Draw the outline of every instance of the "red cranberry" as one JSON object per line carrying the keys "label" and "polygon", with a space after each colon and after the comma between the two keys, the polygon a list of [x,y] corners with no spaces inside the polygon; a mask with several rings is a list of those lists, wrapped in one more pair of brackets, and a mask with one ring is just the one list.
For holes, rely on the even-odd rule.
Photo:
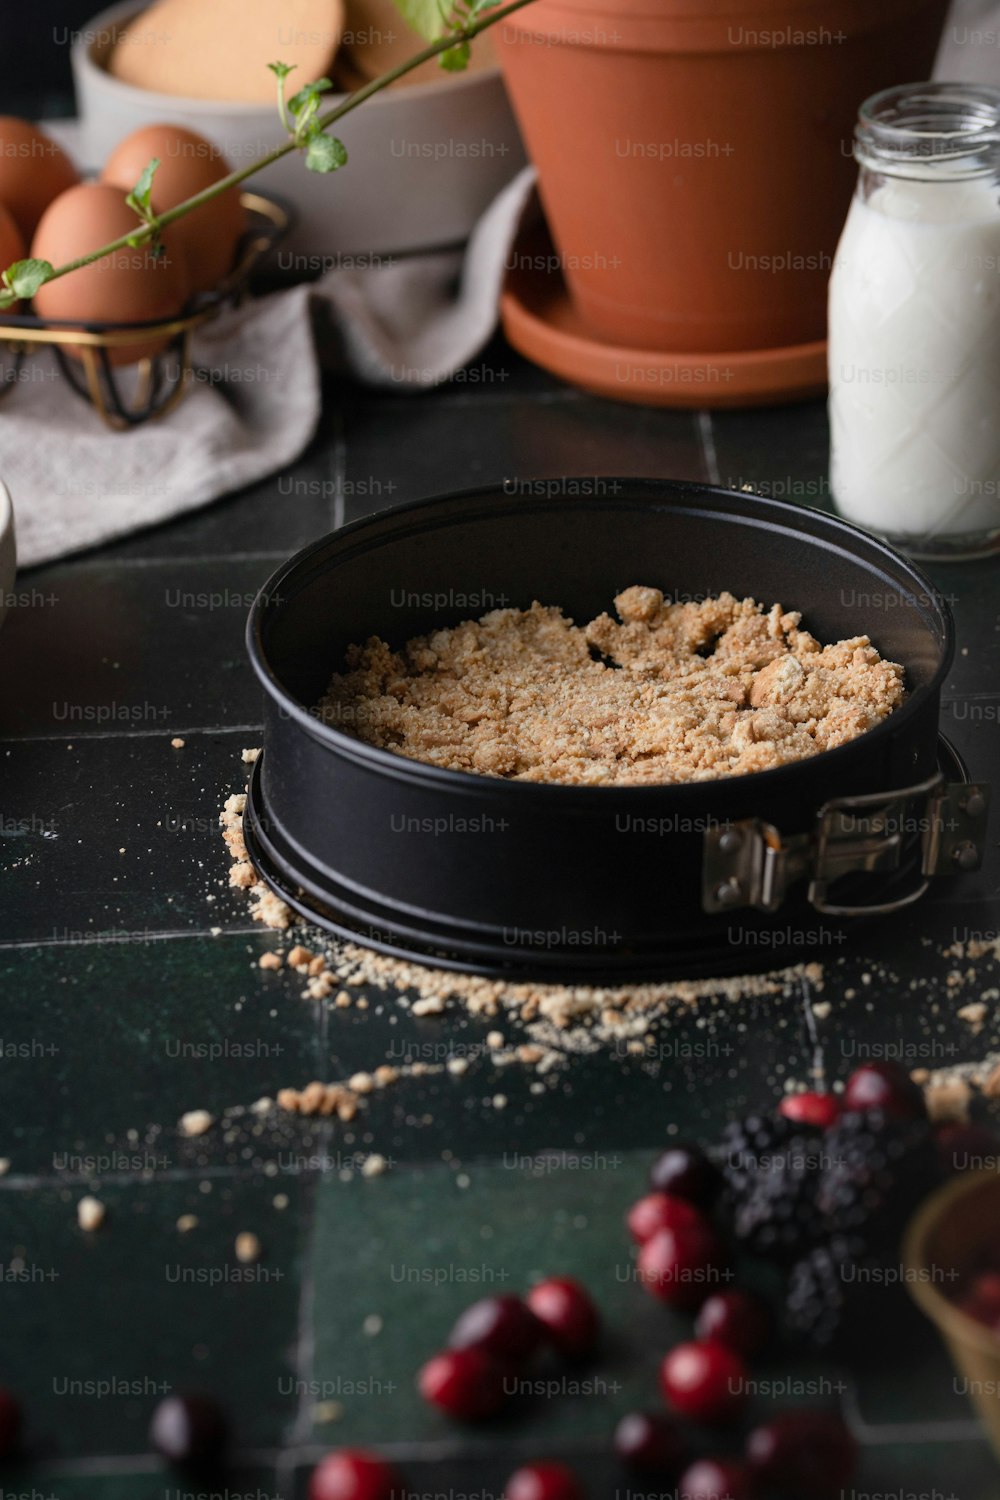
{"label": "red cranberry", "polygon": [[976,1276],[959,1304],[961,1310],[978,1321],[992,1327],[1000,1321],[1000,1272],[986,1271]]}
{"label": "red cranberry", "polygon": [[941,1167],[948,1173],[994,1168],[1000,1158],[1000,1138],[987,1128],[973,1124],[950,1123],[939,1126],[935,1132]]}
{"label": "red cranberry", "polygon": [[704,1459],[695,1463],[683,1474],[678,1485],[678,1500],[751,1500],[752,1492],[750,1476],[743,1465],[714,1459]]}
{"label": "red cranberry", "polygon": [[659,1230],[667,1228],[689,1228],[705,1226],[705,1220],[700,1210],[684,1198],[656,1191],[641,1198],[629,1210],[626,1222],[633,1240],[642,1245]]}
{"label": "red cranberry", "polygon": [[834,1094],[825,1092],[803,1092],[786,1096],[779,1105],[779,1114],[793,1121],[817,1127],[824,1130],[828,1128],[839,1118],[841,1111],[840,1102]]}
{"label": "red cranberry", "polygon": [[517,1364],[529,1358],[543,1339],[545,1332],[542,1324],[519,1297],[512,1295],[487,1297],[475,1302],[461,1314],[454,1326],[448,1340],[449,1348],[460,1349],[476,1346],[499,1360]]}
{"label": "red cranberry", "polygon": [[747,1400],[746,1382],[747,1374],[743,1359],[715,1339],[678,1344],[663,1360],[660,1373],[661,1387],[668,1403],[679,1413],[696,1421],[712,1424],[725,1422],[736,1417]]}
{"label": "red cranberry", "polygon": [[685,1458],[687,1445],[677,1424],[665,1414],[637,1412],[622,1417],[615,1431],[614,1447],[617,1457],[634,1469],[654,1473],[676,1474]]}
{"label": "red cranberry", "polygon": [[650,1294],[675,1307],[694,1308],[700,1305],[718,1283],[726,1263],[724,1248],[714,1232],[707,1224],[684,1229],[662,1229],[641,1247],[638,1259],[638,1271],[641,1282]]}
{"label": "red cranberry", "polygon": [[435,1356],[423,1366],[418,1375],[418,1389],[425,1400],[458,1420],[477,1421],[493,1416],[504,1403],[504,1368],[481,1349],[471,1348],[445,1351]]}
{"label": "red cranberry", "polygon": [[654,1190],[684,1198],[702,1208],[710,1208],[721,1190],[722,1180],[718,1170],[698,1145],[685,1142],[678,1142],[663,1152],[654,1164],[650,1173],[650,1182]]}
{"label": "red cranberry", "polygon": [[878,1109],[889,1115],[903,1119],[926,1118],[926,1106],[922,1090],[910,1077],[904,1068],[892,1061],[874,1061],[863,1065],[850,1075],[843,1096],[844,1110],[862,1112]]}
{"label": "red cranberry", "polygon": [[309,1486],[309,1500],[390,1500],[393,1492],[401,1490],[401,1481],[393,1469],[376,1456],[365,1451],[345,1449],[331,1454],[324,1458],[312,1473]]}
{"label": "red cranberry", "polygon": [[572,1359],[581,1358],[589,1354],[596,1344],[600,1328],[600,1319],[594,1303],[584,1288],[572,1278],[549,1278],[532,1287],[525,1299],[529,1308],[545,1326],[550,1340],[559,1352]]}
{"label": "red cranberry", "polygon": [[763,1488],[785,1500],[801,1500],[805,1494],[820,1500],[834,1500],[848,1485],[856,1467],[857,1449],[852,1435],[838,1414],[817,1410],[788,1411],[751,1432],[747,1441],[746,1454],[754,1478]]}
{"label": "red cranberry", "polygon": [[695,1322],[695,1334],[700,1339],[715,1339],[742,1356],[750,1359],[768,1343],[772,1325],[770,1310],[765,1302],[753,1293],[735,1289],[715,1293],[707,1299],[701,1308]]}
{"label": "red cranberry", "polygon": [[228,1437],[226,1421],[218,1404],[209,1397],[173,1394],[160,1402],[154,1410],[149,1433],[151,1446],[165,1458],[179,1466],[201,1467],[213,1465],[221,1459]]}
{"label": "red cranberry", "polygon": [[572,1470],[564,1465],[556,1463],[539,1463],[521,1467],[508,1479],[504,1489],[504,1500],[584,1500],[583,1492]]}
{"label": "red cranberry", "polygon": [[6,1458],[16,1451],[20,1437],[22,1417],[20,1406],[13,1394],[6,1389],[0,1388],[0,1458]]}

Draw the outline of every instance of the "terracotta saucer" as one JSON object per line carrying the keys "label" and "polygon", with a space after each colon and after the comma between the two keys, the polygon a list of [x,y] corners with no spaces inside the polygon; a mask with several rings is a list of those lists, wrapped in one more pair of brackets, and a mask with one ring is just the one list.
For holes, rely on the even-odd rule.
{"label": "terracotta saucer", "polygon": [[507,339],[522,355],[558,377],[595,394],[640,405],[685,408],[713,408],[775,404],[822,395],[827,388],[826,340],[774,349],[706,354],[674,354],[616,346],[591,332],[576,313],[550,241],[535,228],[523,232],[512,250],[518,263],[508,271],[501,299],[501,322]]}

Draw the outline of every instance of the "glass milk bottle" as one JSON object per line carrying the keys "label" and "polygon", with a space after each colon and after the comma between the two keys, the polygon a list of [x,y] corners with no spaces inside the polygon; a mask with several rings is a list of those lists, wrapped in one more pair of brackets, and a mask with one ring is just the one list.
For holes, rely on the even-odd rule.
{"label": "glass milk bottle", "polygon": [[860,109],[853,150],[860,167],[858,186],[834,260],[829,291],[829,355],[832,495],[840,514],[919,557],[977,556],[1000,545],[1000,89],[942,82],[895,87],[870,97]]}

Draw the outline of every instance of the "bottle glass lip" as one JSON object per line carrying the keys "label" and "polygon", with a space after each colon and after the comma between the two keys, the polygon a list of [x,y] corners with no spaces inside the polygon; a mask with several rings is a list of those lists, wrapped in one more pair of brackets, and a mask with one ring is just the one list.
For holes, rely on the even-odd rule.
{"label": "bottle glass lip", "polygon": [[952,179],[994,174],[1000,169],[1000,89],[985,85],[925,82],[896,86],[873,94],[861,105],[854,135],[854,157],[863,166],[892,175]]}

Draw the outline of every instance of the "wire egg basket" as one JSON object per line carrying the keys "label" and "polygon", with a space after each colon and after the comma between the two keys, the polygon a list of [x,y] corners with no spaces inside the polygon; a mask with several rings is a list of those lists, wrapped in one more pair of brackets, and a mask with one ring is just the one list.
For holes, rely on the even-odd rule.
{"label": "wire egg basket", "polygon": [[[102,421],[112,430],[125,431],[167,414],[179,404],[192,381],[191,339],[195,331],[241,300],[258,262],[281,241],[291,225],[291,214],[283,205],[256,193],[244,192],[240,197],[249,221],[239,244],[233,269],[220,285],[196,297],[173,319],[124,324],[45,319],[32,313],[5,315],[0,323],[0,401],[20,383],[27,358],[51,347],[62,373],[75,393],[92,406]],[[155,354],[129,363],[112,364],[111,353],[163,338],[163,347]]]}

